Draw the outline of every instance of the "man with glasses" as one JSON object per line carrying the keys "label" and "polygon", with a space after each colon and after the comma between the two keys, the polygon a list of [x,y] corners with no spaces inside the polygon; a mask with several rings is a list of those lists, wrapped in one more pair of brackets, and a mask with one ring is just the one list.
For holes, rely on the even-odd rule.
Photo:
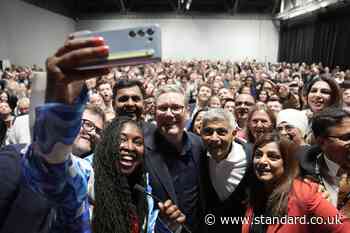
{"label": "man with glasses", "polygon": [[[173,201],[186,216],[186,223],[192,232],[203,232],[199,230],[200,217],[199,200],[199,161],[204,155],[204,149],[202,141],[197,135],[184,131],[187,112],[187,103],[184,92],[178,85],[167,85],[160,88],[156,96],[156,103],[155,119],[158,127],[145,137],[145,165],[150,177],[150,184],[152,188],[152,193],[163,201],[169,199]],[[163,232],[157,219],[156,232]]]}
{"label": "man with glasses", "polygon": [[72,150],[72,154],[78,157],[84,158],[92,164],[92,155],[98,142],[100,141],[105,122],[105,114],[102,109],[95,105],[87,105],[83,113],[82,118],[82,122],[81,126],[80,131],[73,144]]}
{"label": "man with glasses", "polygon": [[[248,183],[248,168],[251,161],[251,147],[235,139],[237,130],[237,125],[232,114],[222,109],[210,109],[203,115],[203,126],[201,132],[201,136],[207,148],[207,153],[201,165],[201,183],[204,208],[206,214],[211,213],[218,219],[223,216],[238,217],[243,217],[245,213],[245,205],[242,203],[246,196],[246,190]],[[241,232],[241,224],[222,224],[218,221],[211,226],[208,225],[207,232]]]}
{"label": "man with glasses", "polygon": [[300,157],[300,161],[301,171],[303,176],[310,176],[319,182],[328,193],[332,204],[339,207],[338,193],[340,188],[339,183],[341,177],[350,172],[350,113],[338,107],[330,107],[332,108],[327,108],[313,117],[312,122],[312,130],[317,142],[317,145],[313,146],[302,153]]}
{"label": "man with glasses", "polygon": [[251,110],[255,105],[255,100],[253,96],[248,94],[240,94],[236,97],[235,102],[235,109],[234,113],[238,124],[238,133],[237,131],[238,136],[245,139],[247,138],[246,133],[246,129],[247,125],[248,115]]}

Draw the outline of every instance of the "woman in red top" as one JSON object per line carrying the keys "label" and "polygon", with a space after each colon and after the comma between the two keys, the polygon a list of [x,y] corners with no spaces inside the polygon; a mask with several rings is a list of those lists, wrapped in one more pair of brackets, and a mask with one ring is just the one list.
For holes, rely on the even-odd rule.
{"label": "woman in red top", "polygon": [[277,134],[269,133],[258,139],[254,146],[253,163],[253,173],[251,189],[249,193],[249,203],[246,215],[247,224],[243,224],[242,233],[261,233],[265,232],[270,233],[310,233],[315,232],[319,233],[324,232],[350,232],[350,222],[318,192],[318,185],[311,182],[306,182],[297,178],[298,172],[298,164],[293,155],[297,146],[291,141],[279,137]]}

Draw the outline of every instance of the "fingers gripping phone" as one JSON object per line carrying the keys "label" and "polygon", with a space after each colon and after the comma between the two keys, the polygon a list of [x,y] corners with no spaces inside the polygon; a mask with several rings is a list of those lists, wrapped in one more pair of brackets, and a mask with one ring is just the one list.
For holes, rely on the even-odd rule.
{"label": "fingers gripping phone", "polygon": [[93,59],[76,69],[81,70],[85,70],[111,67],[146,64],[161,61],[161,31],[159,25],[153,25],[149,26],[145,26],[118,30],[109,31],[91,32],[85,31],[81,33],[75,34],[75,37],[95,37],[102,36],[109,47],[109,57],[102,59],[101,58]]}

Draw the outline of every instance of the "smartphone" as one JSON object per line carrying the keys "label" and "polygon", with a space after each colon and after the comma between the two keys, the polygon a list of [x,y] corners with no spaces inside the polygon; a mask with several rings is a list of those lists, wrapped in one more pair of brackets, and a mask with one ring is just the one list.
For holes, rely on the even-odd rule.
{"label": "smartphone", "polygon": [[109,57],[102,59],[100,58],[96,59],[92,59],[78,68],[78,70],[85,70],[121,66],[125,66],[145,64],[157,62],[161,61],[162,54],[161,47],[161,28],[157,25],[152,25],[148,26],[144,26],[110,31],[103,31],[91,32],[87,31],[75,33],[75,37],[103,37],[106,43],[109,47]]}

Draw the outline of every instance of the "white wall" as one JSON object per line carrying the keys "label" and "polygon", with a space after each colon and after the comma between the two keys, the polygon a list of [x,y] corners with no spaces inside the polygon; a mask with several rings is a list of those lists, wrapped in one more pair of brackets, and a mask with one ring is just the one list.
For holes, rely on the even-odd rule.
{"label": "white wall", "polygon": [[43,67],[46,58],[57,50],[58,47],[62,45],[67,35],[75,30],[75,21],[66,17],[53,13],[49,11],[21,1],[19,0],[0,0],[0,59],[9,59],[13,64],[26,65],[37,64]]}
{"label": "white wall", "polygon": [[250,18],[245,17],[219,18],[166,18],[154,19],[144,18],[96,19],[84,19],[77,22],[77,30],[108,30],[156,23],[160,25],[162,29],[162,38],[163,58],[180,59],[185,59],[198,58],[242,60],[246,58],[255,58],[259,61],[277,61],[278,43],[278,32],[270,19],[256,17]]}

